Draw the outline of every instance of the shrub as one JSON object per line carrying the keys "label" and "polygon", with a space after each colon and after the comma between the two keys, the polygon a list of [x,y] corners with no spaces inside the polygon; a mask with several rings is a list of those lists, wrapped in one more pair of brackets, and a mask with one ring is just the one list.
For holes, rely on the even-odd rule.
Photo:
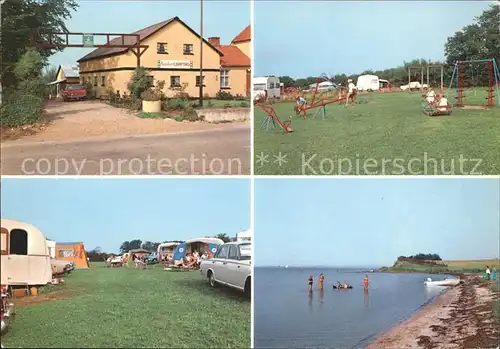
{"label": "shrub", "polygon": [[153,87],[152,80],[148,73],[146,69],[142,67],[137,67],[134,71],[130,80],[127,86],[130,93],[132,99],[139,99],[142,93],[149,89]]}
{"label": "shrub", "polygon": [[24,94],[19,93],[3,103],[1,107],[1,127],[14,127],[41,122],[43,119],[43,114],[44,110],[43,105],[43,99],[37,96]]}
{"label": "shrub", "polygon": [[248,99],[244,96],[240,94],[236,94],[234,97],[234,100],[245,100]]}
{"label": "shrub", "polygon": [[240,106],[244,108],[246,108],[250,106],[248,102],[244,101],[240,103]]}
{"label": "shrub", "polygon": [[148,88],[148,89],[141,93],[141,99],[147,101],[161,101],[164,97],[163,91],[162,91],[165,84],[165,81],[161,80],[162,81],[157,81],[156,85],[153,89],[153,87]]}
{"label": "shrub", "polygon": [[200,119],[200,118],[193,107],[190,106],[185,108],[183,113],[182,114],[183,119],[192,122],[201,120]]}
{"label": "shrub", "polygon": [[184,109],[188,106],[188,102],[186,100],[179,98],[173,98],[169,100],[167,100],[164,104],[164,109],[167,110],[179,110]]}
{"label": "shrub", "polygon": [[223,100],[233,100],[234,98],[231,93],[226,91],[221,90],[219,91],[218,91],[216,95],[216,99]]}

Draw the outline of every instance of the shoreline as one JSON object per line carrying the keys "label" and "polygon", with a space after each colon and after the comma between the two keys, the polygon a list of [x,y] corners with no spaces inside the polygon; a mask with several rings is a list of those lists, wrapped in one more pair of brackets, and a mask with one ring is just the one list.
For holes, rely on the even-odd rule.
{"label": "shoreline", "polygon": [[409,318],[397,324],[386,332],[380,335],[365,348],[368,349],[382,349],[423,348],[427,349],[440,348],[497,348],[500,333],[494,318],[492,302],[500,298],[498,293],[493,292],[491,282],[487,282],[476,276],[466,276],[462,274],[463,283],[446,290],[431,302],[420,309]]}

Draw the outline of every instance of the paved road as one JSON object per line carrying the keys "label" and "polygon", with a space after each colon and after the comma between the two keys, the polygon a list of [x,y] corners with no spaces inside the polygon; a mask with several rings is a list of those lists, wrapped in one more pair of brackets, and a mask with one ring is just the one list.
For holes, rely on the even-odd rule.
{"label": "paved road", "polygon": [[250,128],[241,125],[226,129],[173,134],[147,135],[105,140],[101,139],[68,142],[24,143],[8,143],[2,145],[1,162],[3,175],[246,175],[250,174]]}

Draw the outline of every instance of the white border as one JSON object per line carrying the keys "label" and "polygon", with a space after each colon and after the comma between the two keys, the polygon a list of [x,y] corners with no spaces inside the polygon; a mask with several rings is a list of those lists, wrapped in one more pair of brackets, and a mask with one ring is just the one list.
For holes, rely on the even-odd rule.
{"label": "white border", "polygon": [[250,305],[251,309],[250,348],[254,348],[254,323],[255,319],[254,314],[254,304],[255,294],[254,290],[255,280],[255,243],[254,204],[255,203],[254,196],[255,191],[254,188],[255,179],[254,170],[254,134],[255,130],[254,123],[253,85],[253,80],[255,65],[255,46],[254,41],[255,5],[254,0],[250,0],[250,14],[251,36],[251,46],[250,44],[251,53],[250,57],[251,63],[250,90],[250,146],[251,144],[250,152],[251,156],[250,159],[250,174],[248,177],[250,180],[250,228],[252,232],[251,279],[251,301]]}

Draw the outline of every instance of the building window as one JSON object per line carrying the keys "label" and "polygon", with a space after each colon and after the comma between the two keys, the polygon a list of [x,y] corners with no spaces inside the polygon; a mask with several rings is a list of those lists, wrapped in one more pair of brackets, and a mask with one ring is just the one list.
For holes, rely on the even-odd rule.
{"label": "building window", "polygon": [[[200,85],[200,76],[198,76],[200,75],[196,76],[196,87],[199,87]],[[203,86],[205,86],[204,81],[205,76],[203,76]]]}
{"label": "building window", "polygon": [[180,76],[171,76],[170,79],[170,83],[171,87],[181,87],[180,80]]}
{"label": "building window", "polygon": [[168,47],[167,43],[158,42],[157,45],[157,53],[160,54],[168,54]]}
{"label": "building window", "polygon": [[220,77],[220,87],[223,88],[229,88],[229,70],[221,70]]}
{"label": "building window", "polygon": [[75,254],[73,249],[60,249],[58,255],[61,258],[71,258],[75,257]]}
{"label": "building window", "polygon": [[105,76],[101,76],[101,86],[104,87],[105,85]]}
{"label": "building window", "polygon": [[96,76],[94,76],[94,86],[98,86],[98,77]]}
{"label": "building window", "polygon": [[193,44],[184,44],[183,47],[183,51],[184,55],[192,55],[193,53]]}

